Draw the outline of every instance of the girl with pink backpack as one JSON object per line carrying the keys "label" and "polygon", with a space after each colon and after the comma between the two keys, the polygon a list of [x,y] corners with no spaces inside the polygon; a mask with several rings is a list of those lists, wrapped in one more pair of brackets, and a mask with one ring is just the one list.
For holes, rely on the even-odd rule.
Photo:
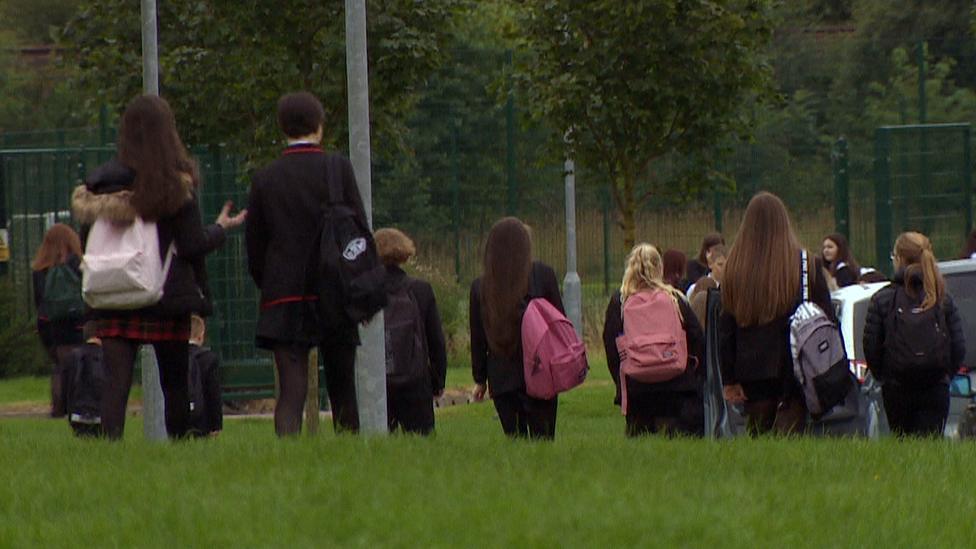
{"label": "girl with pink backpack", "polygon": [[472,370],[475,386],[473,398],[480,402],[488,393],[493,402],[503,430],[510,437],[527,437],[537,439],[553,439],[555,434],[558,397],[540,398],[530,395],[526,385],[523,360],[522,321],[525,308],[532,299],[543,298],[563,315],[564,310],[555,273],[551,267],[532,259],[531,238],[528,228],[517,218],[509,217],[497,221],[490,231],[485,244],[482,276],[472,282],[469,305]]}
{"label": "girl with pink backpack", "polygon": [[632,437],[650,433],[680,434],[703,436],[703,411],[702,390],[705,368],[698,368],[704,359],[704,336],[698,320],[681,291],[663,281],[663,260],[657,249],[650,244],[642,243],[634,247],[627,259],[625,272],[619,293],[613,296],[607,310],[604,339],[609,366],[620,391],[622,411],[626,417],[626,433]]}

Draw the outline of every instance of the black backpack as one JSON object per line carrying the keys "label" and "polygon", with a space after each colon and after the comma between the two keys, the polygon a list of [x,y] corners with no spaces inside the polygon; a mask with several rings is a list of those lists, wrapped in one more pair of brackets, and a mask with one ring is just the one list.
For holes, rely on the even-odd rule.
{"label": "black backpack", "polygon": [[50,267],[45,276],[43,299],[40,308],[39,315],[45,317],[51,321],[78,319],[82,318],[85,308],[85,304],[82,297],[82,286],[80,274],[67,262]]}
{"label": "black backpack", "polygon": [[389,294],[389,299],[384,311],[384,318],[386,341],[386,370],[388,384],[395,386],[402,386],[425,379],[428,375],[426,342],[420,309],[409,289],[408,279],[406,279]]}
{"label": "black backpack", "polygon": [[195,345],[190,345],[188,372],[189,432],[196,434],[207,434],[210,430],[207,425],[206,402],[204,388],[204,379],[205,373],[200,359],[201,353],[210,352],[208,348]]}
{"label": "black backpack", "polygon": [[385,286],[386,272],[380,261],[371,230],[359,217],[354,209],[342,200],[342,157],[330,156],[326,158],[325,178],[328,190],[328,199],[322,207],[323,213],[318,245],[317,263],[311,270],[314,276],[313,286],[318,297],[319,309],[325,326],[331,327],[351,323],[359,323],[369,319],[386,305],[387,299]]}
{"label": "black backpack", "polygon": [[64,378],[66,382],[67,406],[68,420],[75,433],[80,436],[97,436],[101,431],[101,401],[104,388],[107,382],[101,346],[86,343],[71,350],[64,368]]}
{"label": "black backpack", "polygon": [[896,286],[892,309],[886,320],[885,365],[896,380],[912,383],[936,382],[948,372],[950,345],[948,329],[941,307],[937,305],[925,310],[921,309],[907,293],[903,287]]}

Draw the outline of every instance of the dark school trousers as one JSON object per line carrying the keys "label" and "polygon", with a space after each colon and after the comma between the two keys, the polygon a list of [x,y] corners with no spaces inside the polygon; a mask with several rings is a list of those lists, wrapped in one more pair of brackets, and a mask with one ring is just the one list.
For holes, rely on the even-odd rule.
{"label": "dark school trousers", "polygon": [[553,439],[555,434],[558,397],[548,400],[538,399],[528,396],[523,389],[494,396],[493,401],[504,432],[508,436],[514,438],[525,437],[535,439]]}
{"label": "dark school trousers", "polygon": [[901,436],[942,436],[949,409],[949,388],[947,384],[941,383],[920,386],[920,387],[889,382],[882,385],[882,396],[889,425],[892,433]]}
{"label": "dark school trousers", "polygon": [[[279,393],[275,408],[275,429],[278,436],[297,435],[301,430],[304,409],[308,386],[308,359],[310,347],[306,344],[289,344],[276,345],[273,352],[279,380]],[[359,424],[355,385],[355,364],[356,346],[347,344],[331,344],[319,346],[324,365],[325,382],[332,412],[334,428],[336,432],[358,432]]]}
{"label": "dark school trousers", "polygon": [[424,435],[429,435],[434,432],[435,421],[432,392],[426,383],[413,384],[409,386],[398,386],[387,383],[387,407],[389,431],[392,433],[400,429],[405,433]]}

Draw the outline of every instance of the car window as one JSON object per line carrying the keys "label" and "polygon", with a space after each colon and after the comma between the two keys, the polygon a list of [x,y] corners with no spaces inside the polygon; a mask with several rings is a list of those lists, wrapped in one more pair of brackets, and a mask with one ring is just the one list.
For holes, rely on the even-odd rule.
{"label": "car window", "polygon": [[947,291],[951,295],[960,315],[967,344],[967,351],[964,363],[971,368],[976,364],[976,271],[957,273],[945,276]]}

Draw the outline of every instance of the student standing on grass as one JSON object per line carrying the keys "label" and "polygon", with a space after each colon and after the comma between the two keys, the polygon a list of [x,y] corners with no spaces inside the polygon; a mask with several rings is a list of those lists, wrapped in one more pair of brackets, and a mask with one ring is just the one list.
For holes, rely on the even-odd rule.
{"label": "student standing on grass", "polygon": [[725,241],[721,234],[717,233],[709,233],[703,239],[698,255],[687,262],[686,273],[686,277],[681,283],[680,289],[686,292],[690,286],[702,277],[708,274],[711,251],[716,246],[720,245],[725,246]]}
{"label": "student standing on grass", "polygon": [[188,380],[190,391],[190,433],[199,437],[206,436],[215,437],[222,431],[223,421],[221,387],[219,369],[219,356],[212,349],[204,346],[206,338],[206,323],[203,317],[195,314],[191,316],[190,359]]}
{"label": "student standing on grass", "polygon": [[[801,299],[801,246],[793,231],[786,207],[777,196],[763,192],[754,196],[748,206],[728,258],[721,288],[723,310],[719,325],[722,380],[726,399],[733,403],[743,403],[749,432],[754,435],[768,432],[791,433],[805,428],[807,412],[802,391],[794,376],[790,344],[789,319]],[[811,298],[835,322],[829,291],[819,258],[814,258],[809,268],[812,279]]]}
{"label": "student standing on grass", "polygon": [[853,257],[847,239],[839,233],[829,234],[823,241],[822,248],[822,258],[825,269],[835,282],[838,289],[856,284],[860,276],[860,267]]}
{"label": "student standing on grass", "polygon": [[[47,232],[31,263],[34,302],[37,312],[37,330],[42,343],[54,366],[51,377],[51,417],[64,417],[66,400],[61,364],[71,348],[82,343],[82,325],[84,309],[81,305],[80,282],[81,274],[80,269],[81,245],[79,236],[70,226],[59,223],[53,225]],[[45,296],[46,287],[52,292],[62,294],[67,290],[78,293],[74,297],[79,306],[75,314],[66,307],[64,295]],[[57,299],[63,303],[53,304],[51,299]],[[72,278],[78,285],[67,283]],[[57,269],[70,272],[57,273]],[[63,281],[65,287],[59,288]]]}
{"label": "student standing on grass", "polygon": [[490,230],[485,245],[482,276],[472,283],[469,302],[469,316],[473,378],[476,384],[473,397],[480,402],[489,390],[504,432],[511,437],[554,438],[558,396],[548,401],[527,396],[524,378],[521,342],[521,320],[527,303],[534,298],[544,298],[560,311],[564,311],[555,274],[552,268],[540,262],[532,260],[531,239],[528,228],[517,218],[510,217],[499,220]]}
{"label": "student standing on grass", "polygon": [[896,270],[893,283],[881,289],[872,296],[865,323],[863,345],[867,366],[877,380],[881,382],[884,405],[891,431],[900,435],[939,436],[943,431],[949,408],[949,381],[963,363],[966,351],[962,322],[951,297],[946,293],[944,280],[938,268],[929,239],[918,232],[906,232],[899,236],[894,245],[893,259]]}
{"label": "student standing on grass", "polygon": [[728,254],[724,245],[719,244],[711,248],[708,254],[708,273],[689,286],[686,293],[690,300],[698,290],[698,285],[706,280],[710,280],[714,283],[710,287],[719,287],[723,277]]}
{"label": "student standing on grass", "polygon": [[445,340],[433,289],[428,282],[410,276],[400,267],[416,254],[415,244],[406,234],[392,227],[377,230],[374,236],[380,258],[386,268],[388,303],[384,311],[384,320],[386,332],[387,396],[389,431],[394,432],[399,428],[408,433],[427,435],[433,433],[435,423],[433,399],[443,394],[447,364]]}
{"label": "student standing on grass", "polygon": [[686,263],[687,259],[684,253],[670,248],[663,253],[663,280],[673,287],[677,287],[681,285],[686,275]]}
{"label": "student standing on grass", "polygon": [[119,440],[123,434],[126,408],[137,350],[141,344],[152,344],[159,364],[160,380],[164,397],[166,430],[171,438],[185,437],[188,427],[188,398],[187,375],[189,358],[190,314],[206,307],[204,292],[196,273],[205,269],[205,256],[223,244],[226,231],[243,223],[246,211],[230,217],[231,202],[226,203],[213,225],[203,225],[198,200],[200,178],[197,164],[188,154],[179,136],[173,114],[167,102],[158,96],[141,96],[131,101],[121,119],[117,158],[94,170],[73,194],[73,210],[77,220],[86,227],[101,217],[122,225],[132,223],[137,217],[156,222],[161,256],[173,244],[176,250],[164,284],[163,297],[157,304],[134,310],[95,309],[96,335],[101,339],[108,379],[102,398],[102,426],[106,437]]}
{"label": "student standing on grass", "polygon": [[365,213],[351,163],[340,155],[326,155],[320,145],[323,134],[324,110],[318,99],[306,91],[281,96],[277,108],[278,123],[288,142],[281,156],[252,177],[245,233],[249,272],[261,293],[256,332],[256,345],[273,353],[279,381],[279,393],[275,408],[275,430],[278,436],[296,435],[301,432],[302,417],[307,391],[308,356],[311,346],[318,346],[325,366],[325,378],[336,432],[358,431],[359,423],[355,389],[355,356],[360,337],[355,323],[324,325],[319,314],[310,270],[319,253],[317,234],[322,226],[323,206],[329,196],[326,174],[329,163],[340,164],[334,171],[342,180],[334,183],[340,188],[342,201],[356,212],[363,225],[367,226]]}
{"label": "student standing on grass", "polygon": [[[643,243],[636,245],[628,256],[625,272],[619,292],[613,296],[607,309],[604,328],[604,341],[608,364],[620,395],[620,354],[616,338],[625,332],[622,310],[628,300],[639,294],[663,293],[673,304],[686,339],[688,358],[687,370],[672,380],[656,383],[643,383],[626,377],[627,408],[626,412],[626,433],[631,437],[651,433],[682,434],[702,436],[704,423],[702,393],[704,369],[696,366],[704,364],[704,336],[699,322],[682,292],[663,281],[662,257],[654,246]],[[627,331],[628,337],[641,336],[631,329]],[[661,318],[659,323],[664,324],[667,319]]]}

